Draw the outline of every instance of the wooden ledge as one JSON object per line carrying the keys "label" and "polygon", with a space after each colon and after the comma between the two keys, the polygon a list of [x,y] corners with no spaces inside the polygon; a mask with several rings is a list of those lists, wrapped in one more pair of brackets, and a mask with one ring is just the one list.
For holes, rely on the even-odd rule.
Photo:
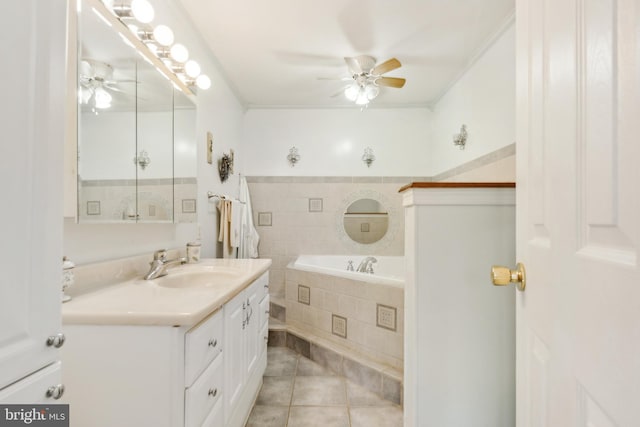
{"label": "wooden ledge", "polygon": [[516,184],[513,182],[413,182],[400,188],[399,192],[403,192],[410,189],[421,188],[515,188]]}

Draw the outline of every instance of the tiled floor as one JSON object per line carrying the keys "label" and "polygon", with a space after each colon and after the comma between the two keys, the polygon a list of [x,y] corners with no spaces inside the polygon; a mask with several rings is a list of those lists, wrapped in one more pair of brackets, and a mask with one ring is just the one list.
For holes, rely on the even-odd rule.
{"label": "tiled floor", "polygon": [[248,421],[245,427],[401,427],[403,423],[402,409],[355,384],[285,347],[268,347],[268,362],[264,377],[264,383]]}

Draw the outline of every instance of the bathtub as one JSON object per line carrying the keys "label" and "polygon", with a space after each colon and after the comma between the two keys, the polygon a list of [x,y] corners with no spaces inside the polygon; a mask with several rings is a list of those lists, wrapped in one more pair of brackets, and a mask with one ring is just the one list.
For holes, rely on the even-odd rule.
{"label": "bathtub", "polygon": [[345,351],[346,358],[351,351],[365,356],[369,359],[381,364],[392,367],[401,372],[403,368],[404,310],[404,256],[374,256],[378,261],[374,265],[374,274],[346,271],[348,262],[352,260],[355,269],[366,256],[301,255],[288,265],[285,274],[286,289],[285,293],[286,313],[286,323],[309,336],[316,336],[340,345]]}
{"label": "bathtub", "polygon": [[349,261],[353,261],[354,269],[357,269],[359,264],[366,257],[361,255],[299,255],[297,259],[288,265],[289,268],[305,271],[323,274],[372,283],[400,287],[404,288],[404,257],[400,256],[375,256],[377,263],[373,264],[374,274],[364,273],[353,271],[348,271],[347,268]]}

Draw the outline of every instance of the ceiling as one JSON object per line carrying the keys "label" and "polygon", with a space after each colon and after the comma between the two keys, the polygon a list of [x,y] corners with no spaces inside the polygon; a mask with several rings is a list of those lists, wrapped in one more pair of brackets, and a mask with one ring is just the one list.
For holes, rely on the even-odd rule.
{"label": "ceiling", "polygon": [[[316,1],[294,0],[179,0],[219,62],[234,89],[248,107],[333,107],[354,105],[341,94],[336,96],[346,84],[338,78],[349,76],[344,60],[344,56],[372,55],[379,63],[395,56],[402,64],[401,68],[388,72],[386,76],[407,78],[407,82],[403,89],[382,88],[379,96],[372,104],[389,107],[422,106],[433,104],[465,69],[477,54],[513,18],[514,0],[332,0]],[[334,77],[339,80],[319,80],[318,77]]]}

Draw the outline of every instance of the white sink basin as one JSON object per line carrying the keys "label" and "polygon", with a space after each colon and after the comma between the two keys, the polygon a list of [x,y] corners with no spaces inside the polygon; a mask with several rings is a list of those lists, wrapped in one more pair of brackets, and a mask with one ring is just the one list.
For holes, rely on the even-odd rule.
{"label": "white sink basin", "polygon": [[170,270],[168,275],[150,281],[158,286],[172,288],[176,288],[213,287],[223,285],[227,285],[239,279],[243,274],[242,270],[222,267],[203,267],[195,269],[188,268]]}

